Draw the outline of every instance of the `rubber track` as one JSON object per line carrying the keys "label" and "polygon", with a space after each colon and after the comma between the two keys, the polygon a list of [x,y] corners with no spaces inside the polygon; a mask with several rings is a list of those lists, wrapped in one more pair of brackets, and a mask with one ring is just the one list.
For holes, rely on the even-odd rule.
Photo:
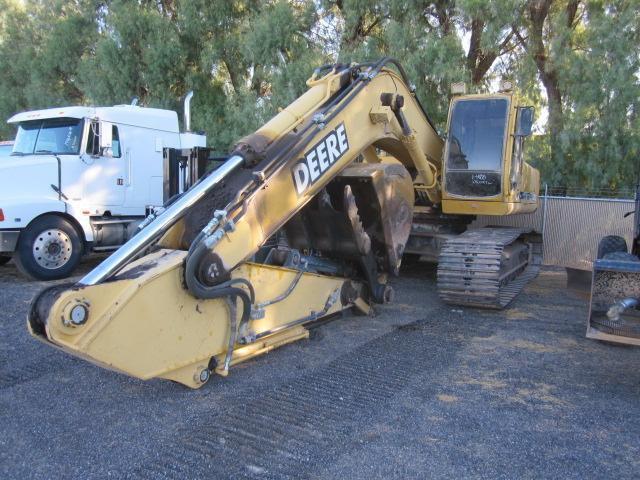
{"label": "rubber track", "polygon": [[537,276],[540,267],[542,250],[540,243],[531,243],[532,253],[529,265],[514,279],[506,283],[500,283],[501,269],[501,259],[504,248],[515,241],[525,232],[516,228],[483,228],[475,230],[470,230],[446,242],[441,251],[438,263],[438,289],[440,298],[448,304],[484,308],[501,309],[510,303],[526,284]]}
{"label": "rubber track", "polygon": [[274,479],[301,478],[301,472],[317,470],[345,452],[341,450],[345,440],[356,438],[358,430],[386,412],[385,406],[404,389],[410,388],[425,369],[433,371],[445,368],[453,361],[452,349],[424,347],[434,342],[426,340],[431,334],[428,324],[421,322],[414,330],[399,328],[373,340],[305,375],[266,391],[257,399],[246,401],[240,400],[214,417],[204,418],[199,422],[180,429],[165,450],[158,453],[155,460],[143,465],[131,472],[133,478],[164,478],[173,479],[196,478],[270,478]]}

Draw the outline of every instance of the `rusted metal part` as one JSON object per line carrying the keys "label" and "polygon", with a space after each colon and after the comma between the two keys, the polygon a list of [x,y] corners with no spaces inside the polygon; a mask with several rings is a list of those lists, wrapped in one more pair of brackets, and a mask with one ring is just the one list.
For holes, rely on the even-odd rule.
{"label": "rusted metal part", "polygon": [[319,252],[324,257],[346,260],[365,277],[375,301],[385,301],[385,286],[377,280],[381,273],[397,275],[404,248],[410,232],[413,206],[413,191],[410,173],[399,163],[362,164],[357,163],[349,166],[328,185],[324,192],[318,195],[303,209],[290,220],[284,227],[290,246],[298,250]]}
{"label": "rusted metal part", "polygon": [[364,229],[358,211],[356,204],[355,197],[352,192],[350,185],[346,185],[344,189],[344,202],[345,212],[350,223],[357,248],[361,255],[366,255],[370,253],[371,249],[371,239]]}
{"label": "rusted metal part", "polygon": [[245,167],[252,167],[256,165],[265,158],[266,151],[272,140],[266,136],[254,133],[244,137],[236,143],[233,149],[233,154],[241,155],[245,160]]}
{"label": "rusted metal part", "polygon": [[381,224],[381,231],[373,233],[374,240],[385,245],[388,270],[394,275],[398,274],[401,260],[411,229],[413,215],[414,195],[413,186],[409,172],[400,164],[394,163],[372,164],[361,163],[352,165],[343,171],[341,175],[342,178],[369,178],[374,192],[380,214]]}

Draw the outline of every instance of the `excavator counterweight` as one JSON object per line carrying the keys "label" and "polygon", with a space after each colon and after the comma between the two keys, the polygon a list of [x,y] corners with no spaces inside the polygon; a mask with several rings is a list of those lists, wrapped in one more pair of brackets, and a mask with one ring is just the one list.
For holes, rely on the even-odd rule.
{"label": "excavator counterweight", "polygon": [[[400,64],[387,57],[375,63],[321,66],[307,82],[309,90],[254,133],[238,141],[225,164],[205,177],[171,203],[126,244],[76,284],[46,289],[34,300],[28,320],[29,331],[38,338],[99,365],[144,379],[165,378],[196,388],[202,386],[214,372],[225,376],[232,365],[308,335],[305,324],[353,307],[367,313],[373,303],[388,303],[394,296],[388,279],[397,274],[405,251],[435,256],[450,239],[462,233],[470,215],[486,212],[499,215],[530,211],[537,205],[537,172],[521,160],[521,139],[515,130],[523,110],[516,106],[511,94],[488,97],[471,96],[460,117],[459,99],[454,100],[448,142],[442,141],[411,89]],[[518,232],[497,254],[498,276],[504,285],[515,278],[533,262],[530,246],[525,242],[509,247],[520,238]],[[483,114],[492,135],[481,132]],[[500,278],[501,264],[510,274]]]}

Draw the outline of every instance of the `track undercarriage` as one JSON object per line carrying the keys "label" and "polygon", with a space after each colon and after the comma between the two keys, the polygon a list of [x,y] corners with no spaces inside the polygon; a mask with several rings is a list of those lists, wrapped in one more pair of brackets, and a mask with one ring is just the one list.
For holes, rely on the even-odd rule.
{"label": "track undercarriage", "polygon": [[526,230],[510,227],[492,227],[474,228],[469,226],[476,216],[443,214],[439,209],[424,205],[415,207],[411,233],[406,248],[407,254],[437,265],[437,284],[440,298],[447,303],[453,305],[495,309],[505,308],[530,280],[537,276],[542,260],[542,240],[540,235]]}
{"label": "track undercarriage", "polygon": [[538,274],[542,258],[541,242],[538,237],[517,228],[493,228],[487,227],[468,231],[446,241],[440,253],[438,263],[438,287],[440,298],[447,303],[455,305],[499,309],[509,304],[528,282]]}

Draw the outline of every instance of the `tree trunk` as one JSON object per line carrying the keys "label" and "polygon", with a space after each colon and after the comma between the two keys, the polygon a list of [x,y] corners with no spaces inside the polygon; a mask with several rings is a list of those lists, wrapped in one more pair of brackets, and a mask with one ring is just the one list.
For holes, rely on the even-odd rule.
{"label": "tree trunk", "polygon": [[[467,67],[471,76],[472,84],[476,85],[480,84],[498,56],[498,52],[495,50],[483,51],[481,47],[481,43],[484,26],[484,21],[477,19],[473,19],[471,26],[471,33],[469,50],[467,56]],[[510,41],[511,35],[509,35],[502,44],[505,45]]]}
{"label": "tree trunk", "polygon": [[556,69],[549,57],[544,42],[544,24],[548,17],[553,0],[531,0],[528,7],[531,24],[528,41],[529,49],[536,66],[547,95],[548,105],[548,133],[550,142],[552,161],[559,166],[559,172],[565,173],[563,152],[559,140],[564,127],[564,122],[561,90]]}

